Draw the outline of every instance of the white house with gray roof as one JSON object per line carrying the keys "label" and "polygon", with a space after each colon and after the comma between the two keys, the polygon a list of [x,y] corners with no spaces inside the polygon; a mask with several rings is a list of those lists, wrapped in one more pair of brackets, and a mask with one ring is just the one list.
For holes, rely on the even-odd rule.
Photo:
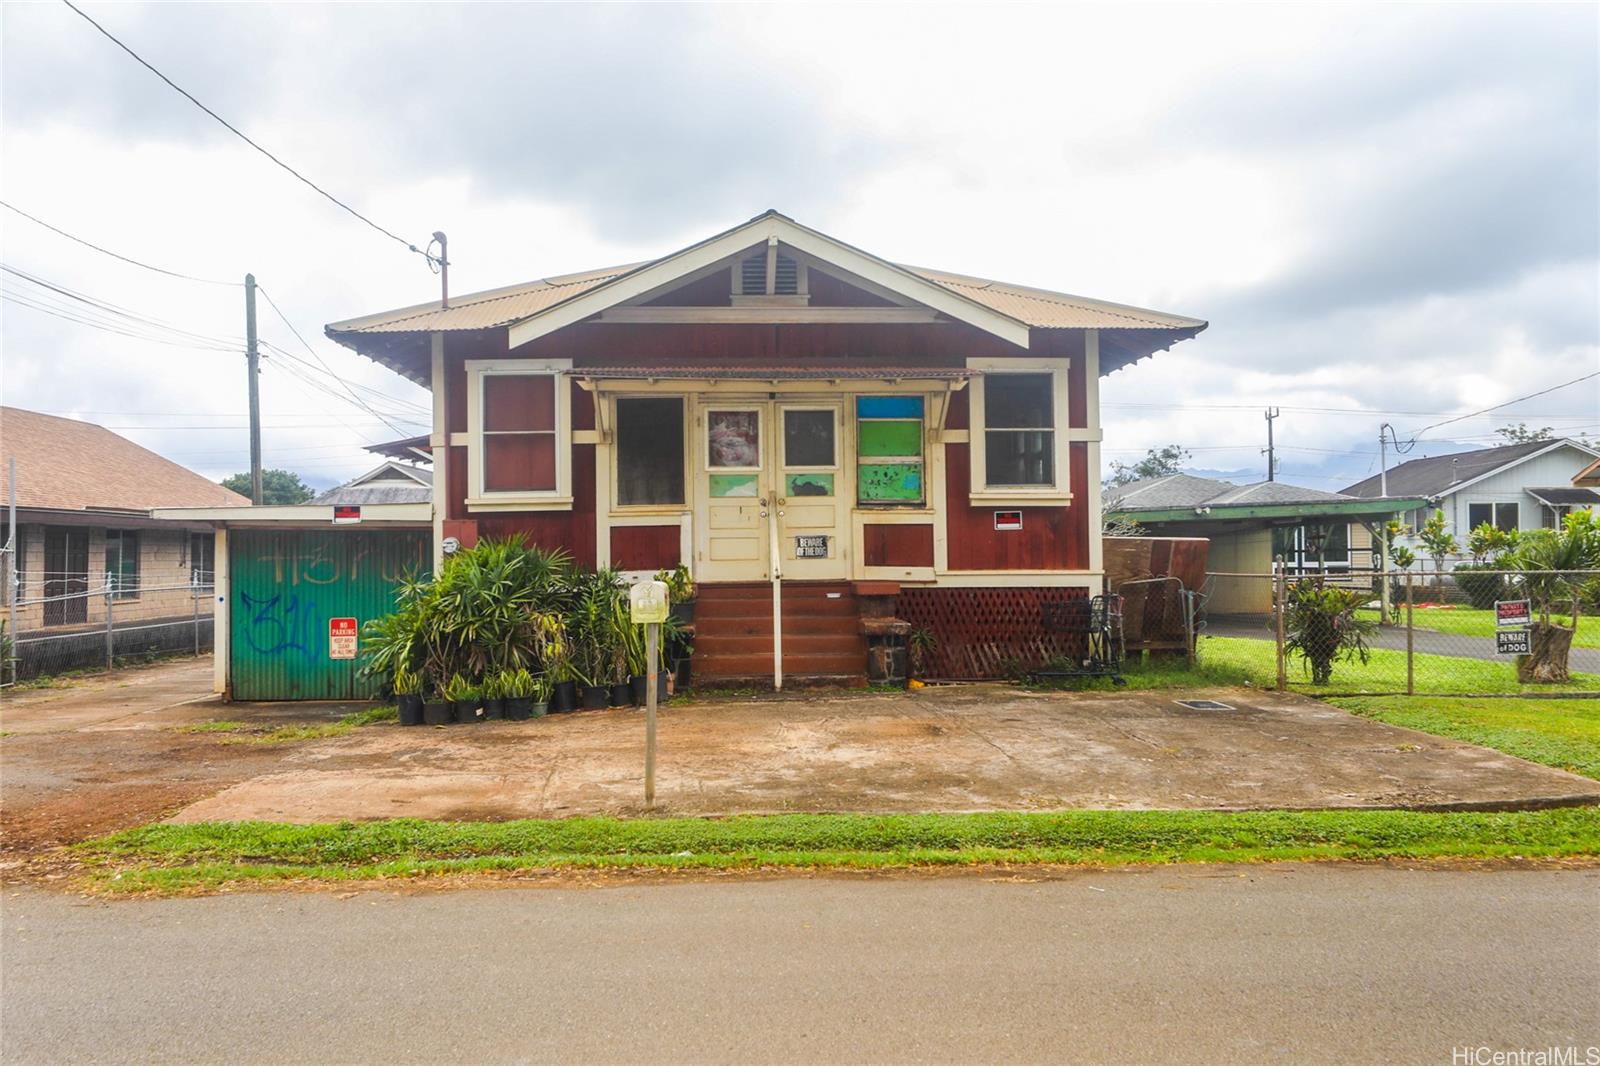
{"label": "white house with gray roof", "polygon": [[[1455,535],[1464,553],[1469,531],[1486,522],[1506,530],[1529,530],[1555,527],[1570,510],[1600,508],[1600,489],[1574,484],[1574,479],[1600,456],[1600,450],[1570,438],[1529,442],[1411,459],[1389,470],[1386,478],[1374,475],[1343,490],[1348,496],[1381,500],[1385,484],[1390,497],[1419,497],[1423,502],[1406,510],[1404,521],[1412,533],[1437,510],[1444,513],[1448,530]],[[1421,554],[1420,545],[1413,534],[1399,541]]]}

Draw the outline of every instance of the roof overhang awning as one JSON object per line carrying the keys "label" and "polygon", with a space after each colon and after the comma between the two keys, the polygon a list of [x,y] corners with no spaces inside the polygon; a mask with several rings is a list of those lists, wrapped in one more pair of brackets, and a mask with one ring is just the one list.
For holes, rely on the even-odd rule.
{"label": "roof overhang awning", "polygon": [[1588,507],[1600,504],[1600,490],[1584,487],[1564,487],[1549,487],[1527,488],[1524,491],[1546,505],[1554,507],[1568,507],[1573,506]]}
{"label": "roof overhang awning", "polygon": [[[927,425],[940,434],[944,429],[952,395],[983,371],[961,367],[868,367],[854,366],[718,367],[666,366],[580,367],[563,371],[584,389],[597,394],[636,390],[642,385],[655,386],[667,382],[682,382],[704,392],[743,393],[816,393],[818,386],[862,385],[871,388],[884,386],[930,393]],[[605,405],[596,405],[597,430],[603,440],[609,441],[611,427],[605,424],[607,416]]]}
{"label": "roof overhang awning", "polygon": [[1106,506],[1107,513],[1132,519],[1141,523],[1158,522],[1196,522],[1247,519],[1318,519],[1338,516],[1350,520],[1359,521],[1392,515],[1424,506],[1427,500],[1421,498],[1389,497],[1380,499],[1358,499],[1294,503],[1266,504],[1210,505],[1203,503],[1192,506],[1154,509],[1123,508],[1109,502]]}

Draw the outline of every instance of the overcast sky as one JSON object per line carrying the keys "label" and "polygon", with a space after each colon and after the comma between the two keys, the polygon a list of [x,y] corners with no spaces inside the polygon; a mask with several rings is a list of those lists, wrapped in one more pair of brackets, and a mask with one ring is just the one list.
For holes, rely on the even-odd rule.
{"label": "overcast sky", "polygon": [[[1252,481],[1263,475],[1264,404],[1277,405],[1282,480],[1335,489],[1376,471],[1378,424],[1393,421],[1400,434],[1600,369],[1600,23],[1595,5],[895,6],[88,5],[84,9],[184,88],[325,188],[410,242],[449,232],[455,293],[660,255],[771,208],[887,258],[1205,317],[1208,332],[1104,381],[1107,460],[1175,441],[1193,450],[1193,468]],[[49,223],[122,254],[197,277],[235,281],[251,270],[320,357],[385,416],[356,407],[264,303],[260,333],[303,364],[269,349],[262,382],[266,461],[328,486],[373,464],[360,444],[424,430],[427,393],[321,337],[324,323],[432,298],[438,284],[421,259],[327,203],[206,117],[60,3],[3,6],[3,199]],[[126,323],[10,273],[1,310],[4,403],[95,420],[215,478],[246,468],[244,360],[226,349],[244,332],[242,290],[158,276],[76,245],[9,212],[0,212],[6,266],[209,339],[198,350],[105,332],[46,312]],[[1485,443],[1506,420],[1600,434],[1600,379],[1426,434],[1414,455]]]}

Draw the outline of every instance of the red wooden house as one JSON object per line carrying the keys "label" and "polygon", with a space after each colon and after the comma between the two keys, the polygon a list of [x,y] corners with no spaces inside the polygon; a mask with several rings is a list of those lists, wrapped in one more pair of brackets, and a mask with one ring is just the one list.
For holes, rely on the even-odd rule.
{"label": "red wooden house", "polygon": [[644,572],[687,563],[699,586],[695,670],[700,677],[865,676],[868,649],[858,613],[889,614],[936,633],[932,676],[991,676],[1007,658],[1035,659],[1049,651],[1040,603],[1091,594],[1101,586],[1098,377],[1203,331],[1201,320],[888,262],[770,211],[728,231],[650,262],[553,278],[332,324],[327,336],[433,390],[435,544],[516,533],[569,550],[580,562]]}

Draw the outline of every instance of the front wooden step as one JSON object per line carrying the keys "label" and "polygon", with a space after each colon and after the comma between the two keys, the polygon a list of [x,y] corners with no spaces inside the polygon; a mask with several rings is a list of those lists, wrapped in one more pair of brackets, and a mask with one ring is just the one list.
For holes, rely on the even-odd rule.
{"label": "front wooden step", "polygon": [[[785,676],[804,678],[865,678],[867,645],[858,625],[858,606],[848,584],[829,582],[785,583],[781,586]],[[719,681],[727,679],[771,679],[772,669],[772,604],[770,583],[700,585],[696,591],[694,671],[697,677]]]}

